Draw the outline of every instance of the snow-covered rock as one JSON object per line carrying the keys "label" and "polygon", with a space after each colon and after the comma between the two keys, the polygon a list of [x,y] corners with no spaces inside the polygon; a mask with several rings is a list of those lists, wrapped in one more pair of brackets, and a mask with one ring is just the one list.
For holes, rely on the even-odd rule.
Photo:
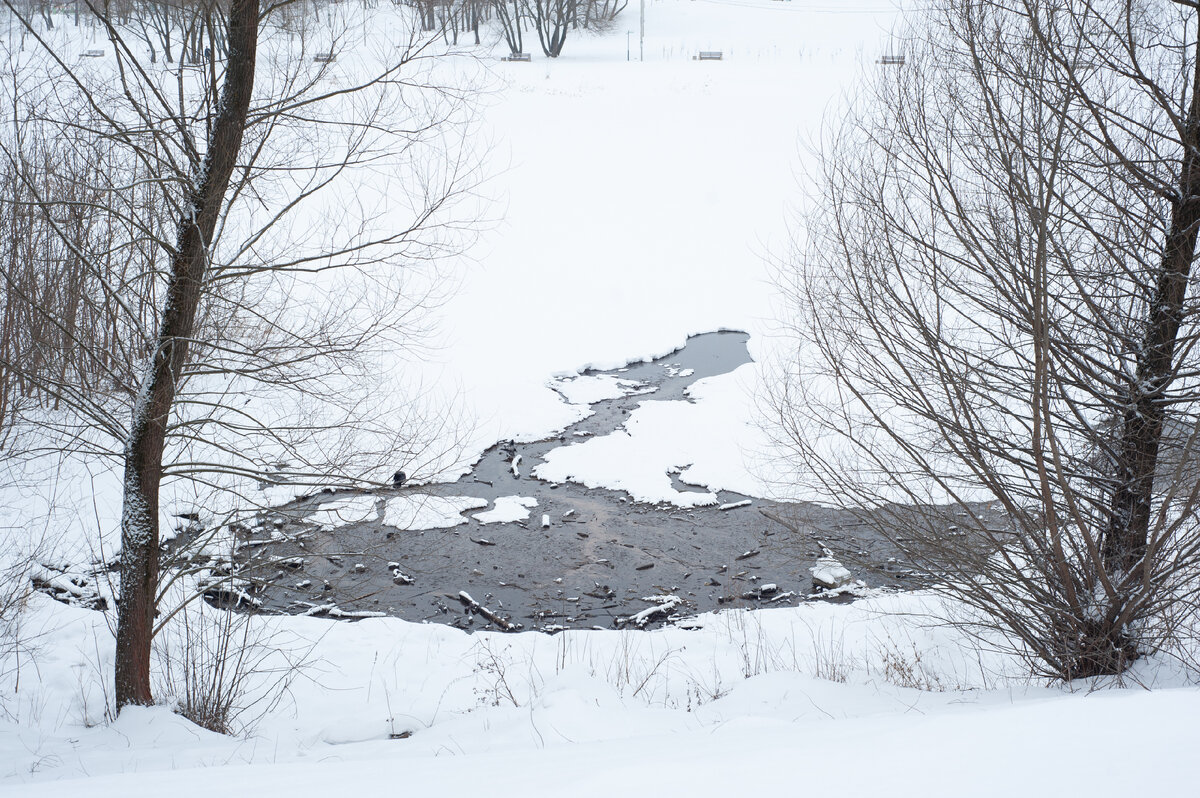
{"label": "snow-covered rock", "polygon": [[809,569],[815,586],[827,589],[836,589],[850,582],[852,575],[840,562],[831,557],[823,557],[818,559],[816,565]]}

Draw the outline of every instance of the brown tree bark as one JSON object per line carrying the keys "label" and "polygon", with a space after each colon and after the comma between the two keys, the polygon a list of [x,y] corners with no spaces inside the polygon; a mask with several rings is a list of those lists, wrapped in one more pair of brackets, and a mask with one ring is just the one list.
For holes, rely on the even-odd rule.
{"label": "brown tree bark", "polygon": [[1133,587],[1141,583],[1153,505],[1154,481],[1167,408],[1162,398],[1178,370],[1173,360],[1200,228],[1200,62],[1197,58],[1191,84],[1192,98],[1183,132],[1178,192],[1171,204],[1170,226],[1163,250],[1161,269],[1149,305],[1145,336],[1137,357],[1136,383],[1131,387],[1129,403],[1122,420],[1110,519],[1103,538],[1102,553],[1111,572],[1125,574],[1127,586]]}
{"label": "brown tree bark", "polygon": [[257,36],[260,13],[258,0],[232,0],[228,18],[228,53],[227,70],[206,156],[194,184],[188,216],[178,220],[175,249],[171,258],[166,296],[153,351],[134,410],[130,431],[125,445],[124,498],[122,522],[121,578],[116,646],[115,696],[118,709],[131,704],[148,704],[152,701],[149,665],[159,571],[159,489],[163,471],[163,456],[168,420],[188,354],[208,264],[209,249],[242,142],[254,82]]}

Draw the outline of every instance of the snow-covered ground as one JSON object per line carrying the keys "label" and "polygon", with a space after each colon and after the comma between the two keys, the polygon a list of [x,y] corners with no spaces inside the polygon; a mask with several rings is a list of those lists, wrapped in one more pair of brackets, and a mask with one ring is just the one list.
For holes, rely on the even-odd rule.
{"label": "snow-covered ground", "polygon": [[[562,58],[534,60],[495,66],[503,86],[489,102],[484,125],[493,142],[494,188],[503,205],[502,219],[473,253],[478,263],[446,308],[446,345],[438,357],[441,383],[457,387],[477,420],[476,448],[504,438],[537,439],[577,419],[579,411],[546,384],[550,376],[659,356],[683,345],[689,334],[721,329],[748,330],[755,360],[767,360],[775,343],[769,256],[786,250],[789,216],[804,199],[800,180],[806,144],[861,70],[873,69],[898,16],[889,0],[834,4],[809,0],[649,0],[645,7],[645,62],[638,60],[638,9],[628,8],[612,35],[569,39]],[[653,440],[655,466],[692,463],[691,476],[705,487],[763,494],[771,481],[767,443],[757,431],[753,400],[763,373],[757,365],[707,382],[704,403],[639,419],[640,438]],[[596,445],[595,472],[574,472],[581,481],[618,487],[608,460]],[[701,49],[723,51],[719,63],[692,60]],[[706,430],[680,447],[679,427]],[[631,61],[626,61],[626,30],[632,31]],[[662,490],[644,482],[648,496]],[[721,408],[708,414],[706,401]]]}
{"label": "snow-covered ground", "polygon": [[[893,614],[928,610],[930,598],[900,594],[843,605],[820,604],[756,612],[734,610],[700,617],[686,629],[468,635],[448,627],[377,618],[353,623],[303,618],[257,619],[252,639],[263,673],[252,693],[269,697],[286,675],[286,690],[277,704],[252,706],[245,715],[259,722],[248,738],[225,737],[197,728],[163,707],[125,712],[116,722],[104,722],[105,693],[111,660],[109,632],[101,615],[36,598],[26,622],[37,658],[27,658],[19,693],[4,695],[0,720],[0,774],[6,795],[204,795],[233,790],[242,794],[319,795],[341,788],[463,795],[758,794],[777,791],[915,796],[1187,794],[1194,779],[1200,695],[1161,660],[1136,669],[1126,689],[1050,688],[1027,682],[1013,662],[972,648],[954,633]],[[298,670],[288,674],[288,661],[304,661]]]}
{"label": "snow-covered ground", "polygon": [[[259,722],[245,739],[207,733],[162,708],[130,711],[111,724],[104,719],[112,661],[111,617],[34,597],[22,619],[20,656],[0,660],[0,794],[211,795],[215,793],[317,795],[343,790],[452,795],[718,795],[798,792],[931,796],[1188,794],[1195,786],[1200,693],[1165,659],[1140,664],[1126,690],[1055,689],[1025,680],[1020,664],[904,614],[928,610],[928,596],[879,596],[850,606],[820,605],[704,616],[693,629],[468,635],[455,629],[379,618],[349,623],[310,618],[262,618],[249,622],[264,668],[250,694],[267,696],[290,675],[278,703],[258,703],[244,715]],[[439,310],[443,346],[411,371],[474,421],[468,448],[476,452],[502,438],[538,439],[578,419],[589,401],[631,388],[613,380],[571,379],[587,366],[609,367],[671,351],[694,332],[746,329],[756,363],[694,385],[688,402],[647,404],[619,433],[552,452],[545,475],[628,490],[651,501],[671,497],[670,470],[684,465],[687,483],[763,496],[770,480],[769,447],[757,427],[754,398],[776,344],[767,256],[786,247],[789,210],[803,203],[804,143],[859,73],[885,52],[898,13],[883,0],[649,0],[643,62],[639,62],[637,6],[630,5],[610,35],[569,40],[562,59],[488,64],[494,91],[482,101],[496,223],[475,246],[459,292]],[[6,501],[0,524],[25,531],[35,515],[47,530],[78,529],[73,551],[87,551],[88,531],[114,528],[119,513],[114,472],[72,460],[53,486],[58,517],[24,493]],[[385,522],[415,529],[453,519],[472,506],[460,498],[431,496],[418,500],[340,500],[321,505],[321,524],[385,514]],[[515,495],[489,514],[527,516],[531,506]],[[724,51],[723,61],[694,61],[700,49]]]}

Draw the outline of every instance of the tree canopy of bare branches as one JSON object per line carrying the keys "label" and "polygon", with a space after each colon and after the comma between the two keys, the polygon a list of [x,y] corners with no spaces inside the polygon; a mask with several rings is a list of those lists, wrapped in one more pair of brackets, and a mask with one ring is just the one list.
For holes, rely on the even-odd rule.
{"label": "tree canopy of bare branches", "polygon": [[[1093,0],[948,0],[923,13],[904,39],[906,64],[882,66],[821,147],[818,207],[804,221],[805,242],[779,274],[793,308],[796,355],[769,398],[777,429],[802,479],[835,502],[859,508],[950,593],[974,609],[973,618],[1004,637],[1042,673],[1063,679],[1121,672],[1133,659],[1166,645],[1195,611],[1200,562],[1197,376],[1196,246],[1200,212],[1200,18],[1194,5]],[[1008,526],[991,529],[972,508],[981,499],[1006,511]]]}
{"label": "tree canopy of bare branches", "polygon": [[505,42],[513,54],[523,52],[524,31],[532,29],[545,56],[556,58],[562,53],[569,33],[573,30],[600,32],[611,29],[616,18],[627,5],[627,0],[491,0],[490,4],[495,13],[496,21]]}
{"label": "tree canopy of bare branches", "polygon": [[[188,57],[173,65],[155,57],[139,26],[104,5],[84,4],[108,43],[103,60],[83,61],[7,1],[35,48],[8,54],[13,76],[2,97],[13,125],[0,136],[3,176],[15,190],[0,200],[0,218],[52,242],[43,260],[24,262],[19,253],[5,255],[29,273],[5,273],[5,307],[37,321],[40,334],[0,351],[0,382],[42,406],[27,420],[39,428],[41,446],[77,445],[110,455],[124,470],[115,696],[118,706],[150,703],[150,641],[160,624],[162,493],[167,485],[199,496],[209,487],[253,501],[255,488],[282,482],[362,487],[384,483],[399,464],[416,476],[436,466],[448,436],[424,424],[391,380],[403,352],[420,343],[428,310],[446,293],[440,264],[463,244],[471,226],[477,167],[469,145],[471,88],[437,77],[442,43],[401,17],[394,28],[339,24],[336,6],[325,6],[323,26],[305,28],[283,6],[235,0],[180,5]],[[62,273],[74,280],[62,297],[35,290]]]}

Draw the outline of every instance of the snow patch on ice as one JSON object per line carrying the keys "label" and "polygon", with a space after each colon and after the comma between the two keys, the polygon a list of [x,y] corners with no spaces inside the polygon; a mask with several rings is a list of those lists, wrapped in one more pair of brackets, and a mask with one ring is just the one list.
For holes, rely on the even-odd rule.
{"label": "snow patch on ice", "polygon": [[317,510],[308,516],[306,520],[324,527],[332,528],[370,521],[377,517],[377,498],[369,495],[359,495],[338,499],[320,504]]}
{"label": "snow patch on ice", "polygon": [[459,496],[444,497],[425,494],[409,494],[388,500],[384,511],[383,525],[414,531],[452,527],[467,522],[468,518],[461,514],[466,510],[486,508],[488,504],[487,500],[475,497]]}
{"label": "snow patch on ice", "polygon": [[654,392],[655,388],[646,386],[642,383],[605,374],[597,375],[582,375],[569,378],[562,378],[551,383],[551,387],[563,397],[570,404],[588,405],[601,401],[636,394]]}
{"label": "snow patch on ice", "polygon": [[303,497],[310,488],[303,485],[275,484],[262,485],[256,492],[256,503],[262,507],[277,507]]}
{"label": "snow patch on ice", "polygon": [[[742,445],[759,439],[746,405],[743,377],[755,374],[754,364],[746,364],[733,372],[700,380],[687,390],[692,401],[665,401],[645,402],[632,412],[622,428],[612,433],[551,450],[534,472],[536,477],[554,482],[576,481],[588,487],[624,490],[639,502],[666,502],[682,507],[717,505],[716,490],[732,490],[747,495],[764,495],[764,485],[751,472]],[[679,491],[672,483],[671,473],[679,473],[680,481],[708,488],[706,492]],[[690,464],[680,472],[679,464]]]}
{"label": "snow patch on ice", "polygon": [[534,498],[514,495],[496,498],[493,509],[475,514],[471,517],[483,524],[516,522],[528,519],[530,515],[530,508],[537,507],[538,501]]}

